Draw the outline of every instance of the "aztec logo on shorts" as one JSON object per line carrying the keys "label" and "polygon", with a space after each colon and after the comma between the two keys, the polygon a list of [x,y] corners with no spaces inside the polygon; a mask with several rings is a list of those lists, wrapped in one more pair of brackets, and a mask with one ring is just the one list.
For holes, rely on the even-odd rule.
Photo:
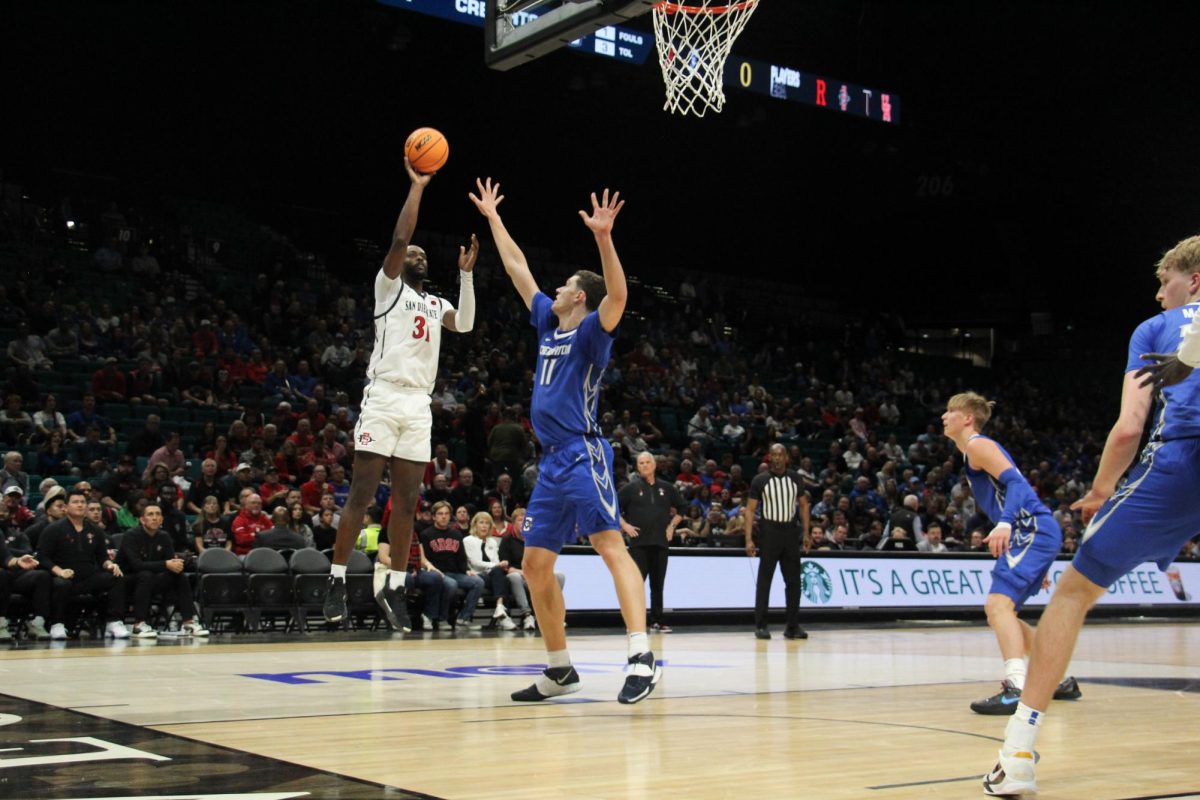
{"label": "aztec logo on shorts", "polygon": [[368,432],[362,432],[358,437],[358,441],[360,445],[368,445],[372,443],[373,439],[372,435]]}
{"label": "aztec logo on shorts", "polygon": [[522,532],[525,533],[529,532],[532,528],[533,522],[533,517],[530,515],[526,515],[522,528]]}

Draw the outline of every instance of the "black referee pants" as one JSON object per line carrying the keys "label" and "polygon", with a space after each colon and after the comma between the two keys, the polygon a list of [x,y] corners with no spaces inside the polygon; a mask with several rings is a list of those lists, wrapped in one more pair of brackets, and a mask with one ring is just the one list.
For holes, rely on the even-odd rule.
{"label": "black referee pants", "polygon": [[663,592],[669,552],[668,547],[654,546],[632,546],[630,550],[630,554],[637,565],[644,580],[649,577],[650,582],[651,604],[647,621],[649,625],[662,624],[663,606]]}
{"label": "black referee pants", "polygon": [[755,627],[763,627],[767,625],[771,585],[777,565],[779,565],[785,582],[786,624],[789,628],[798,627],[798,616],[801,591],[801,565],[800,561],[801,529],[795,525],[762,522],[758,547],[760,559],[756,588]]}

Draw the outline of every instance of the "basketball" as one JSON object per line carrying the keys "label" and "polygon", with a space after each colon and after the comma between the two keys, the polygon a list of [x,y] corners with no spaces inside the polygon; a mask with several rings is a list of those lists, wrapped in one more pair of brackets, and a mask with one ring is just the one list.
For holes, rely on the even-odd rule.
{"label": "basketball", "polygon": [[414,170],[423,174],[435,173],[442,168],[448,159],[449,151],[448,143],[443,134],[434,128],[422,127],[412,132],[407,139],[405,145],[405,154]]}

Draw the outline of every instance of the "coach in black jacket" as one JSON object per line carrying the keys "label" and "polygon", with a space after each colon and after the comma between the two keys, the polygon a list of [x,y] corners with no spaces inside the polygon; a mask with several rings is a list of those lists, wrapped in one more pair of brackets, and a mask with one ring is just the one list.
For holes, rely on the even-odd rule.
{"label": "coach in black jacket", "polygon": [[125,587],[123,574],[117,563],[109,559],[107,541],[103,531],[87,519],[87,496],[84,492],[73,489],[68,492],[66,518],[53,523],[44,530],[39,538],[37,559],[42,567],[54,575],[51,615],[51,638],[66,638],[64,623],[66,607],[72,596],[83,594],[107,597],[106,636],[123,639],[129,636],[123,621],[125,613]]}
{"label": "coach in black jacket", "polygon": [[185,634],[198,635],[199,627],[195,625],[195,610],[190,582],[184,573],[185,561],[176,557],[174,543],[170,535],[162,529],[163,517],[161,506],[153,502],[145,505],[138,525],[126,532],[121,541],[120,559],[133,584],[135,625],[132,634],[136,638],[154,638],[158,634],[147,621],[153,594],[161,594],[166,605],[174,606],[184,620],[182,630]]}

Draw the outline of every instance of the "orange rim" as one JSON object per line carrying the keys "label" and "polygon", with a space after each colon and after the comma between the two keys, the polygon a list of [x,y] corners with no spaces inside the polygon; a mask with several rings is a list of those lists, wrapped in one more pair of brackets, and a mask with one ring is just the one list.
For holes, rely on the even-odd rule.
{"label": "orange rim", "polygon": [[661,2],[656,7],[660,12],[668,14],[682,13],[691,14],[722,14],[734,11],[740,11],[757,4],[758,0],[745,0],[741,2],[720,6],[692,6],[670,2]]}

